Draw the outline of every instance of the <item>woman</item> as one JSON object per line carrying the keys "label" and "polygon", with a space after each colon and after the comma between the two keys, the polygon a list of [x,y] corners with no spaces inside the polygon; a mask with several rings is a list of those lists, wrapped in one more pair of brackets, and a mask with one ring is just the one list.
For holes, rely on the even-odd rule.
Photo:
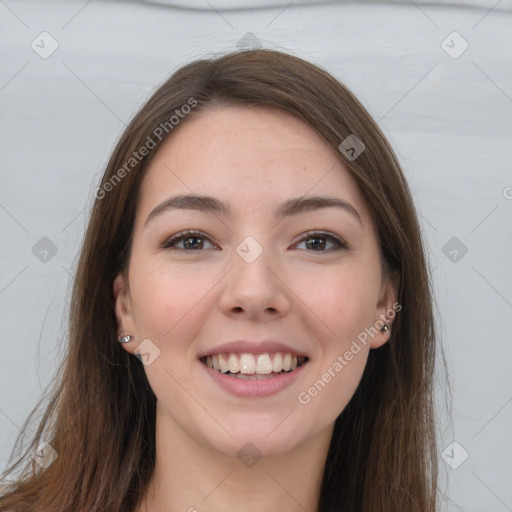
{"label": "woman", "polygon": [[77,511],[216,511],[236,507],[245,511],[266,510],[433,512],[436,508],[437,474],[433,411],[434,331],[430,286],[417,219],[409,190],[396,158],[381,131],[352,93],[325,71],[298,58],[273,50],[248,50],[185,65],[160,87],[132,120],[115,149],[99,187],[81,253],[73,289],[68,353],[36,436],[19,463],[27,459],[24,474],[2,492],[0,510]]}

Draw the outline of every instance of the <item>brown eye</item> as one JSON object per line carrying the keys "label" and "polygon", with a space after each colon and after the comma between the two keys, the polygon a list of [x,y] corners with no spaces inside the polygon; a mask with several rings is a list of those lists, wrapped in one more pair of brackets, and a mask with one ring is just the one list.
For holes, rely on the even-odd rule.
{"label": "brown eye", "polygon": [[[204,249],[205,241],[211,244],[214,249],[219,247],[213,244],[212,244],[206,236],[199,232],[193,231],[186,231],[172,236],[161,245],[161,248],[170,249],[175,249],[187,251],[196,251]],[[178,245],[183,241],[183,246],[178,248]]]}
{"label": "brown eye", "polygon": [[[306,236],[302,238],[299,242],[299,244],[305,242],[307,249],[313,252],[330,252],[336,250],[344,249],[348,249],[348,246],[342,240],[335,236],[331,234],[322,232],[308,232]],[[326,250],[326,248],[329,243],[334,246]]]}

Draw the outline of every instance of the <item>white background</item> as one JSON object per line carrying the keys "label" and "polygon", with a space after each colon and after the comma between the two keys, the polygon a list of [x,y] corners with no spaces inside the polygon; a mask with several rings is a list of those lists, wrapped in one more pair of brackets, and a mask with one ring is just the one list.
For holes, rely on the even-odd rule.
{"label": "white background", "polygon": [[[453,395],[451,418],[444,404],[445,383],[439,375],[440,460],[446,495],[443,510],[512,512],[512,335],[512,169],[512,1],[483,0],[466,3],[377,3],[261,2],[267,8],[233,10],[237,0],[181,2],[200,9],[185,9],[142,2],[1,0],[0,5],[1,56],[0,81],[1,134],[0,139],[0,344],[0,469],[4,467],[18,431],[56,370],[65,333],[69,285],[95,188],[111,152],[124,127],[143,102],[175,70],[194,59],[234,50],[249,31],[265,47],[285,50],[320,65],[347,84],[376,119],[398,154],[419,208],[435,287],[440,332],[447,360]],[[454,439],[470,456],[455,470],[440,455]],[[49,238],[58,251],[44,263],[31,250],[43,236]],[[457,249],[457,262],[448,241],[455,236],[467,249],[466,255]],[[59,48],[45,59],[31,48],[51,50],[52,38]],[[460,461],[463,452],[457,447],[446,459]]]}

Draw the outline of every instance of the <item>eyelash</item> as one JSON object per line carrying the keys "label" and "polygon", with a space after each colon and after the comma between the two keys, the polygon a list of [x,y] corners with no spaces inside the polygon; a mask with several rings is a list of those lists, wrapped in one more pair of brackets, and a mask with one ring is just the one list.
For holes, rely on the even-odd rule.
{"label": "eyelash", "polygon": [[[178,250],[186,252],[199,252],[204,249],[195,250],[193,249],[183,249],[174,247],[176,244],[188,238],[198,238],[207,240],[215,246],[208,237],[199,231],[187,230],[188,231],[181,232],[174,235],[162,243],[161,248],[166,249]],[[296,243],[298,244],[313,238],[319,238],[324,239],[333,243],[336,247],[329,249],[316,251],[312,250],[307,252],[329,252],[342,249],[349,250],[348,245],[340,238],[329,233],[321,231],[308,231],[303,238],[302,238]]]}

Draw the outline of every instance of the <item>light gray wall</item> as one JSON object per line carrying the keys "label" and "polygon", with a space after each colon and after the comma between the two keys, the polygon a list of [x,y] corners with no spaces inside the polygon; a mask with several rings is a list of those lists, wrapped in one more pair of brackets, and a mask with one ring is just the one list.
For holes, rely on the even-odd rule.
{"label": "light gray wall", "polygon": [[441,331],[453,388],[453,424],[441,406],[438,425],[442,433],[440,459],[444,474],[448,478],[446,510],[512,511],[512,372],[511,322],[512,318],[512,170],[512,66],[511,2],[471,1],[470,6],[427,3],[298,5],[275,1],[275,8],[254,10],[219,10],[243,1],[227,0],[217,6],[213,0],[198,12],[141,2],[11,1],[0,2],[1,65],[0,74],[0,234],[0,315],[2,356],[0,364],[0,466],[4,468],[17,432],[54,373],[62,352],[58,339],[64,338],[68,285],[92,200],[92,193],[123,127],[155,87],[186,62],[212,53],[236,49],[241,39],[273,48],[287,50],[323,66],[351,87],[377,121],[400,156],[421,216],[435,285]]}

